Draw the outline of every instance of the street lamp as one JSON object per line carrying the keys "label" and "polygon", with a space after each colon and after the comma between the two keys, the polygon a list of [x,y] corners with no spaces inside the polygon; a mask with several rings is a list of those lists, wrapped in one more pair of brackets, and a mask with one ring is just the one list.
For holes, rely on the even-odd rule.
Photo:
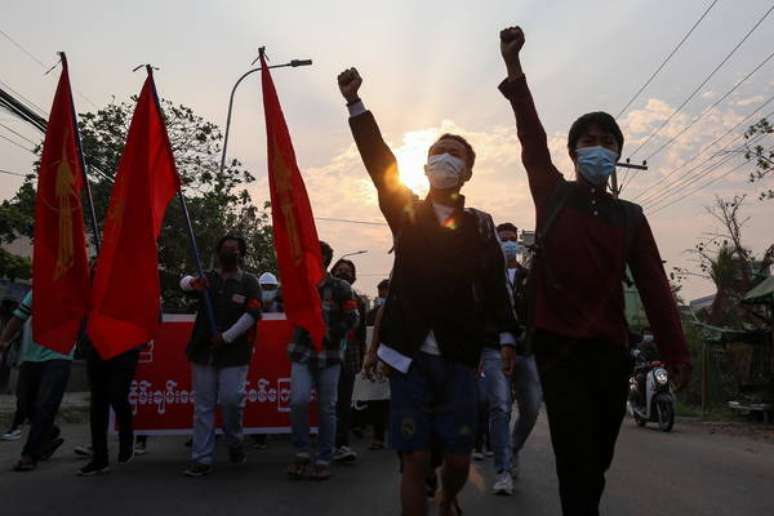
{"label": "street lamp", "polygon": [[[237,88],[246,77],[261,70],[261,67],[257,67],[246,72],[237,80],[232,89],[229,102],[222,154],[220,166],[220,173],[224,170],[228,144],[234,96]],[[269,66],[268,69],[287,67],[291,67],[308,66],[312,64],[312,59],[294,59],[287,63]],[[259,58],[264,52],[266,47],[261,47],[259,50]]]}

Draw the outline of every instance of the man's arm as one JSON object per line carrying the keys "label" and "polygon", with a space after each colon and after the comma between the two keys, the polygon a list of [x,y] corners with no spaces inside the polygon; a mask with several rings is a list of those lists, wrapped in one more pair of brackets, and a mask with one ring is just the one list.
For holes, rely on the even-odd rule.
{"label": "man's arm", "polygon": [[347,282],[340,280],[337,285],[335,291],[335,300],[339,307],[340,318],[331,330],[331,332],[336,339],[342,338],[352,330],[356,328],[359,322],[360,318],[357,299],[351,287]]}
{"label": "man's arm", "polygon": [[0,335],[0,354],[10,345],[10,343],[22,327],[24,320],[13,315],[8,321],[3,330],[2,335]]}
{"label": "man's arm", "polygon": [[499,86],[500,91],[511,103],[516,118],[517,134],[522,147],[522,161],[527,172],[530,189],[537,209],[542,209],[543,204],[562,177],[552,162],[548,147],[546,134],[538,116],[520,61],[520,53],[525,41],[524,34],[520,27],[510,27],[500,32],[501,53],[506,65],[508,76]]}
{"label": "man's arm", "polygon": [[377,190],[380,208],[394,234],[398,233],[407,213],[412,209],[415,196],[400,180],[395,156],[384,141],[374,117],[371,112],[366,110],[358,94],[362,79],[355,68],[351,68],[338,75],[339,87],[350,111],[349,122],[356,145],[366,168]]}
{"label": "man's arm", "polygon": [[627,261],[641,298],[661,356],[668,365],[678,376],[676,380],[678,386],[687,381],[690,369],[690,357],[675,300],[665,273],[659,252],[646,218],[643,216],[641,221],[637,226],[637,232]]}
{"label": "man's arm", "polygon": [[249,276],[244,280],[247,282],[245,295],[244,308],[244,314],[228,329],[222,333],[222,338],[225,343],[230,343],[251,329],[257,321],[261,319],[262,309],[262,305],[260,291],[260,287],[256,278]]}

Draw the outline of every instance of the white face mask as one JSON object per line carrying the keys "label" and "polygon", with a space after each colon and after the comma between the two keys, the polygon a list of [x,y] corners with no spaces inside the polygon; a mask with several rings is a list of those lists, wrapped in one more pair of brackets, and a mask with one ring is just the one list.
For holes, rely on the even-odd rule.
{"label": "white face mask", "polygon": [[447,153],[430,156],[427,163],[424,168],[432,188],[440,190],[452,189],[460,185],[462,176],[465,166],[464,161]]}
{"label": "white face mask", "polygon": [[262,297],[262,301],[264,304],[268,304],[272,303],[275,299],[277,295],[277,291],[275,290],[263,290],[261,293]]}

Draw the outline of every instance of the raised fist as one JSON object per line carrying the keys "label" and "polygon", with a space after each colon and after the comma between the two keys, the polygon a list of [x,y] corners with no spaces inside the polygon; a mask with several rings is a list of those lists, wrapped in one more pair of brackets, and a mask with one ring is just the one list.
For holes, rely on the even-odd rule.
{"label": "raised fist", "polygon": [[358,91],[363,81],[358,72],[355,68],[351,68],[344,71],[338,75],[338,82],[339,88],[344,98],[345,98],[349,104],[358,100]]}
{"label": "raised fist", "polygon": [[507,64],[519,59],[519,53],[525,42],[525,37],[521,28],[517,26],[504,29],[500,32],[500,41],[501,53]]}

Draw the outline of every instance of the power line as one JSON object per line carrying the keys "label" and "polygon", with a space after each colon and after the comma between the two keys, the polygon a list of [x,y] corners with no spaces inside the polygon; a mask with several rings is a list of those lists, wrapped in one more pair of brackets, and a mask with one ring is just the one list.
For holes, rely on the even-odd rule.
{"label": "power line", "polygon": [[748,32],[742,39],[730,52],[691,93],[680,105],[677,109],[672,112],[669,117],[640,144],[629,156],[631,158],[656,136],[699,92],[711,79],[728,61],[742,45],[764,21],[774,9],[773,4],[766,12]]}
{"label": "power line", "polygon": [[14,176],[22,177],[26,177],[28,175],[22,173],[10,171],[2,169],[0,169],[0,173],[1,173]]}
{"label": "power line", "polygon": [[659,67],[655,70],[647,80],[636,92],[632,97],[616,116],[616,119],[621,117],[631,105],[654,79],[677,52],[694,31],[714,7],[718,0],[714,0],[676,46],[662,62]]}
{"label": "power line", "polygon": [[0,127],[4,128],[18,137],[24,140],[33,145],[37,145],[38,143],[18,132],[12,128],[2,123],[0,123]]}
{"label": "power line", "polygon": [[34,151],[11,139],[1,134],[0,133],[0,138],[7,141],[12,144],[22,149],[34,154]]}
{"label": "power line", "polygon": [[378,222],[366,221],[350,219],[337,218],[321,217],[315,217],[316,220],[328,222],[336,222],[356,224],[366,225],[381,226],[387,226],[387,223],[383,222]]}
{"label": "power line", "polygon": [[774,51],[750,72],[722,96],[692,121],[683,129],[664,143],[657,149],[645,158],[649,162],[654,156],[662,151],[683,135],[688,130],[708,113],[723,101],[741,85],[745,82],[761,68],[769,62],[774,56]]}
{"label": "power line", "polygon": [[[748,163],[752,158],[746,160],[730,170],[693,190],[692,191],[673,201],[650,212],[650,215],[653,215],[665,209],[710,185],[726,177]],[[774,149],[774,147],[770,147],[768,150]]]}
{"label": "power line", "polygon": [[[710,143],[704,146],[693,156],[667,174],[667,176],[671,176],[697,159],[707,150],[715,145],[726,137],[759,112],[774,100],[774,95],[773,95],[760,104],[757,108],[720,136]],[[654,193],[658,196],[658,192],[668,189],[673,184],[680,179],[676,179],[668,183],[659,185],[653,190],[645,189],[630,200],[634,201],[643,197],[652,197]],[[774,112],[764,116],[767,118],[774,115]],[[742,138],[740,134],[736,139]],[[691,171],[684,173],[683,177]]]}
{"label": "power line", "polygon": [[48,116],[48,112],[35,103],[31,100],[13,88],[7,83],[0,79],[0,84],[10,91],[33,107],[41,114],[44,116]]}

